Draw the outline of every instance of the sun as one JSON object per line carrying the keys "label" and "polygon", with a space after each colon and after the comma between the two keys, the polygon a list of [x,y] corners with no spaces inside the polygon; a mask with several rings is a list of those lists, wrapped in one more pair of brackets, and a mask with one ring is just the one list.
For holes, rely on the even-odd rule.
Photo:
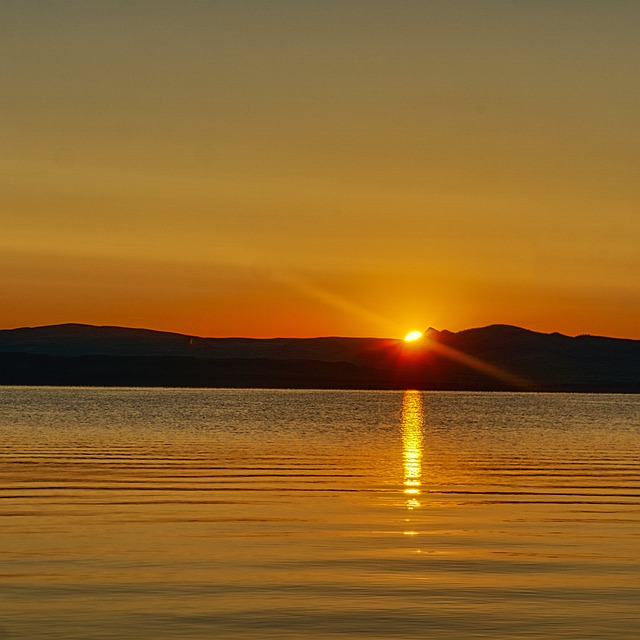
{"label": "sun", "polygon": [[406,335],[404,339],[406,342],[410,342],[418,340],[422,338],[423,336],[423,332],[414,330],[410,332]]}

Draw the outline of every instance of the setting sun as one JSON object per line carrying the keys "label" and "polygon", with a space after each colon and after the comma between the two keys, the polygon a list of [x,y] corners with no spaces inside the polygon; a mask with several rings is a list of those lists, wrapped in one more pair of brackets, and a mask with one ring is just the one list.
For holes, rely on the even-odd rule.
{"label": "setting sun", "polygon": [[404,340],[408,342],[414,341],[419,339],[423,337],[423,332],[419,331],[411,331],[405,336]]}

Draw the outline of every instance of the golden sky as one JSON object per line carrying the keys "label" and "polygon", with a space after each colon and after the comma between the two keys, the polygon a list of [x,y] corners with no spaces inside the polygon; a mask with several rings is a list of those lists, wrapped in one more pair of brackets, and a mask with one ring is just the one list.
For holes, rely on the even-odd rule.
{"label": "golden sky", "polygon": [[640,338],[640,3],[630,0],[479,1],[343,0],[119,1],[8,0],[0,4],[0,328],[76,322],[155,328],[211,336],[399,336],[414,328],[461,329],[495,323],[514,324],[536,330]]}

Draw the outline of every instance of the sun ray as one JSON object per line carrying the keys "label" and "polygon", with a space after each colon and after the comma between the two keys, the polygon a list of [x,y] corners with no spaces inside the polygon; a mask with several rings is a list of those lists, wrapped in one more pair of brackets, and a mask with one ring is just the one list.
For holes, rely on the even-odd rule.
{"label": "sun ray", "polygon": [[507,383],[515,387],[522,389],[528,389],[533,386],[531,382],[525,378],[512,373],[494,365],[485,362],[479,359],[434,340],[430,342],[430,349],[440,354],[449,359],[460,363],[470,368]]}

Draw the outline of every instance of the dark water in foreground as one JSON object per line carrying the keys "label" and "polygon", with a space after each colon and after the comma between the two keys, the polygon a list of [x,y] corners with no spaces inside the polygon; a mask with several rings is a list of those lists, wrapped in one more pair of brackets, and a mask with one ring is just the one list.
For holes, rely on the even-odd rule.
{"label": "dark water in foreground", "polygon": [[577,639],[637,639],[640,632],[640,396],[314,391],[0,388],[0,638],[232,638]]}

